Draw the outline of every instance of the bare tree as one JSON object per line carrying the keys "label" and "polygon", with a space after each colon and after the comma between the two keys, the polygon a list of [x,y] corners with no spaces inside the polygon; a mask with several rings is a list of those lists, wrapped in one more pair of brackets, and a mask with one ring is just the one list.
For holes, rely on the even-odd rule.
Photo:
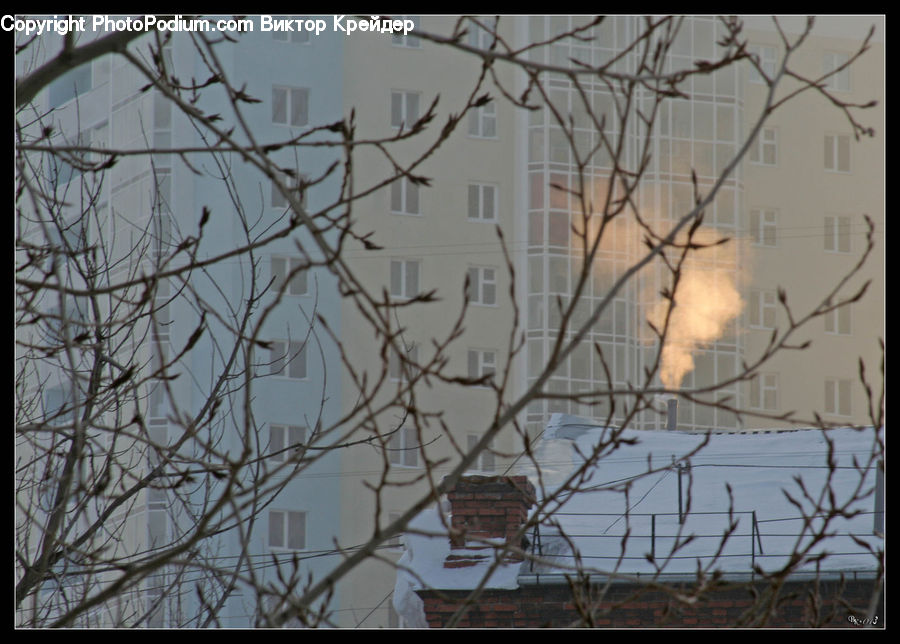
{"label": "bare tree", "polygon": [[[16,607],[20,626],[158,625],[163,605],[169,625],[220,626],[223,607],[236,593],[257,603],[256,625],[334,624],[329,597],[340,581],[369,561],[395,562],[383,547],[485,455],[502,431],[518,435],[523,452],[506,456],[542,470],[522,417],[533,402],[563,400],[606,411],[606,424],[626,428],[643,415],[656,414],[662,394],[743,417],[829,427],[822,419],[749,410],[736,399],[713,396],[753,380],[778,353],[803,350],[802,329],[865,296],[858,279],[875,246],[872,223],[859,262],[803,311],[782,291],[778,298],[787,323],[774,331],[766,349],[711,385],[681,387],[693,350],[716,339],[741,310],[734,284],[719,293],[710,336],[684,334],[691,295],[709,288],[707,264],[735,267],[738,241],[704,225],[705,214],[758,138],[769,116],[799,95],[816,94],[844,118],[856,137],[875,135],[857,116],[866,105],[847,103],[826,82],[866,53],[870,39],[833,71],[812,78],[792,65],[814,23],[797,36],[778,30],[784,55],[773,70],[749,50],[740,19],[721,18],[715,58],[680,67],[671,61],[684,18],[646,18],[606,61],[555,58],[557,45],[590,45],[605,21],[599,17],[519,45],[504,32],[505,20],[463,17],[443,35],[416,29],[415,37],[478,63],[467,88],[454,87],[454,111],[444,112],[438,98],[385,136],[360,136],[356,111],[328,122],[298,121],[291,134],[274,139],[252,127],[251,111],[282,97],[253,96],[226,61],[245,34],[192,32],[190,65],[173,55],[167,35],[109,36],[82,43],[68,33],[55,51],[39,36],[17,42],[16,187]],[[507,348],[492,370],[461,373],[456,365],[481,274],[470,274],[453,296],[465,295],[453,311],[447,293],[414,290],[401,298],[367,276],[352,253],[379,255],[383,240],[357,213],[368,197],[438,182],[424,171],[479,115],[500,101],[530,114],[544,109],[557,146],[575,169],[568,183],[540,186],[566,202],[565,242],[581,259],[565,295],[550,305],[555,338],[545,355],[529,355],[519,289],[525,279],[508,243],[510,232],[496,226],[508,280]],[[641,192],[654,165],[653,135],[673,98],[689,98],[688,82],[740,65],[752,66],[767,88],[765,102],[730,158],[706,181],[693,172],[691,202],[665,223],[645,208]],[[362,544],[334,544],[336,557],[323,573],[308,577],[301,557],[260,558],[260,523],[285,535],[300,516],[267,513],[279,492],[350,451],[375,449],[381,468],[365,478],[374,529]],[[579,392],[554,390],[553,375],[591,339],[589,333],[640,278],[663,294],[647,305],[644,343],[652,356],[642,373],[621,384],[614,360],[600,344],[587,347],[606,373],[606,383]],[[36,98],[90,60],[129,70],[142,119],[128,144],[82,116],[78,95],[65,111]],[[303,422],[266,432],[258,398],[269,382],[295,369],[316,384],[319,403],[298,413]],[[476,441],[466,444],[428,391],[481,401],[490,393]],[[543,487],[536,521],[551,520],[561,494],[577,494],[590,469],[619,445],[615,432],[558,488]],[[215,205],[181,213],[170,179],[176,173],[194,173],[216,196]],[[369,369],[329,311],[335,301],[352,315],[380,367]],[[596,267],[608,265],[611,252],[626,259],[600,298],[588,298]],[[860,360],[860,378],[869,396],[871,425],[883,428],[883,396]],[[415,328],[415,312],[439,308],[450,324],[443,335]],[[314,294],[313,304],[293,312],[296,327],[277,322],[295,289]],[[404,511],[384,522],[383,504],[401,488],[414,490]],[[827,485],[808,512],[838,517],[847,509],[828,497]],[[412,451],[425,467],[406,477],[395,456]],[[190,129],[201,144],[182,145],[172,134],[174,121]],[[800,550],[794,563],[771,578],[774,591],[808,555]],[[129,201],[117,202],[110,192],[131,190],[121,177],[139,177]],[[554,81],[567,82],[572,108],[555,100]],[[338,381],[351,391],[337,410],[330,399]],[[360,176],[360,163],[387,168],[376,180]],[[525,387],[519,375],[526,359],[540,363]],[[881,432],[867,465],[884,463]],[[284,240],[291,240],[291,259],[270,255]],[[233,240],[223,246],[214,228],[229,227]],[[237,543],[237,556],[222,556],[224,539]],[[592,170],[601,157],[607,161],[602,184]],[[624,233],[633,242],[623,254],[614,239]],[[592,99],[597,88],[612,101],[607,107]],[[872,493],[861,484],[853,501]],[[500,70],[513,68],[517,86]]]}

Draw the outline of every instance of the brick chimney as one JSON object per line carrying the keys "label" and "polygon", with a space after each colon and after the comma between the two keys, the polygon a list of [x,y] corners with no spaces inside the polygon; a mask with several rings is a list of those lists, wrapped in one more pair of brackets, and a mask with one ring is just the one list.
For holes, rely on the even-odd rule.
{"label": "brick chimney", "polygon": [[[525,476],[467,476],[462,478],[448,494],[451,507],[451,553],[443,563],[446,568],[469,566],[488,558],[490,546],[481,541],[487,539],[502,542],[509,541],[527,521],[529,508],[535,503],[535,489]],[[509,561],[521,561],[521,556],[511,553],[507,556]]]}

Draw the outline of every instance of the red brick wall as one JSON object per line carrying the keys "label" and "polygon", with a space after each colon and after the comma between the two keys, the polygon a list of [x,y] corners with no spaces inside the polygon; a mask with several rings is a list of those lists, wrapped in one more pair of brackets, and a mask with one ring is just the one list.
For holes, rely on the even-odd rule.
{"label": "red brick wall", "polygon": [[[591,626],[600,627],[679,627],[719,628],[732,626],[803,627],[817,626],[859,628],[850,621],[850,617],[865,618],[874,584],[868,580],[849,580],[842,584],[836,581],[820,581],[817,586],[809,582],[789,583],[780,589],[773,614],[763,623],[757,613],[749,610],[760,605],[758,598],[767,597],[767,587],[761,584],[723,587],[712,592],[694,606],[680,604],[664,591],[640,591],[640,587],[629,584],[614,584],[601,599],[598,586],[579,593],[586,599],[577,603],[572,587],[559,584],[522,587],[516,590],[486,590],[455,625],[459,627],[493,628],[522,628]],[[429,625],[433,628],[443,627],[463,604],[468,593],[464,591],[417,591],[423,600]],[[877,626],[882,627],[885,619],[883,601],[879,604]],[[594,612],[590,614],[579,606],[594,605]]]}
{"label": "red brick wall", "polygon": [[464,547],[468,544],[478,544],[478,540],[489,539],[507,539],[518,531],[528,518],[528,510],[534,502],[535,492],[533,485],[524,476],[498,477],[469,476],[462,478],[448,495],[452,510],[452,522],[451,547],[456,548]]}

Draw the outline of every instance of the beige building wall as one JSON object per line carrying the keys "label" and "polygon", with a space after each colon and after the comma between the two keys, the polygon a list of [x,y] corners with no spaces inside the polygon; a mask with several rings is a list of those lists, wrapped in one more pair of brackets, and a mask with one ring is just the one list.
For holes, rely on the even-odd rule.
{"label": "beige building wall", "polygon": [[[744,324],[747,362],[763,354],[772,332],[767,323],[751,325],[753,289],[774,304],[776,326],[782,333],[790,322],[776,296],[777,288],[784,287],[792,314],[797,321],[821,306],[839,280],[857,264],[866,246],[865,214],[875,223],[873,250],[864,266],[831,303],[853,295],[867,279],[872,281],[864,298],[850,307],[849,312],[820,317],[805,325],[790,338],[790,344],[812,343],[806,351],[785,351],[760,369],[778,393],[761,401],[764,413],[779,414],[795,411],[800,419],[812,419],[816,411],[828,422],[869,424],[867,396],[859,380],[859,358],[864,359],[868,381],[881,389],[879,339],[884,337],[884,160],[884,44],[877,39],[838,82],[834,98],[851,105],[878,101],[874,108],[852,112],[860,123],[875,130],[875,136],[855,139],[853,129],[844,113],[816,90],[808,90],[774,112],[766,125],[777,134],[777,160],[772,166],[744,162],[745,187],[742,214],[752,240],[751,217],[754,210],[774,213],[775,238],[752,244],[748,261],[753,269]],[[859,49],[862,38],[835,37],[839,33],[864,35],[868,24],[881,21],[857,17],[836,26],[826,22],[791,59],[792,69],[813,80],[824,74],[827,55],[851,56]],[[766,86],[749,81],[745,83],[745,132],[764,103]],[[773,47],[780,59],[785,49],[776,32],[758,29],[748,33],[751,44]],[[826,137],[843,137],[847,147],[839,152],[830,169],[826,167]],[[745,421],[748,426],[771,427],[784,425],[782,421],[759,418]],[[787,82],[780,96],[799,87],[798,83]],[[750,401],[750,387],[745,387],[745,400]]]}
{"label": "beige building wall", "polygon": [[[509,296],[509,278],[496,228],[503,228],[511,253],[519,253],[514,237],[516,113],[503,99],[493,101],[496,132],[476,137],[469,133],[469,117],[463,118],[452,137],[411,173],[432,179],[418,190],[418,207],[411,207],[405,190],[401,208],[415,213],[397,214],[390,187],[377,191],[353,205],[361,229],[374,231],[371,241],[384,248],[376,251],[355,250],[346,255],[349,264],[366,286],[395,298],[435,290],[436,302],[397,309],[394,324],[404,329],[402,339],[420,361],[429,361],[436,354],[432,339],[444,342],[456,326],[464,303],[463,289],[468,270],[478,269],[480,278],[492,287],[478,289],[481,301],[469,303],[462,334],[446,348],[449,366],[459,377],[469,375],[469,351],[479,352],[481,368],[489,364],[483,354],[492,354],[495,368],[504,370],[514,311]],[[482,391],[430,380],[415,387],[415,405],[431,413],[427,426],[415,428],[397,406],[382,410],[375,421],[381,434],[399,430],[386,453],[379,449],[348,449],[342,462],[342,546],[365,542],[374,530],[376,516],[382,525],[413,504],[427,488],[423,457],[428,457],[434,482],[438,482],[458,461],[472,436],[479,438],[492,422],[497,393],[486,387]],[[392,128],[392,94],[416,95],[419,117],[425,114],[437,96],[436,114],[426,133],[413,139],[396,157],[399,163],[407,163],[435,140],[451,114],[459,114],[473,93],[499,95],[489,77],[476,89],[480,65],[471,57],[419,41],[416,47],[380,35],[361,34],[347,39],[344,65],[345,117],[355,108],[358,139],[383,137],[400,130]],[[395,569],[381,562],[369,561],[343,583],[340,625],[391,625],[390,595],[396,578]],[[380,341],[373,338],[352,301],[346,298],[342,308],[342,341],[359,374],[366,372],[370,383],[383,372]],[[360,148],[354,158],[354,190],[358,193],[392,176],[394,169],[378,149]],[[494,442],[495,457],[482,460],[476,470],[500,474],[522,444],[510,428]],[[469,185],[488,186],[487,195],[494,196],[494,220],[473,219],[469,217]],[[422,16],[420,28],[431,33],[450,33],[455,18]],[[346,368],[343,373],[343,413],[348,413],[356,403],[357,386]],[[376,507],[376,495],[369,486],[377,483],[386,459],[393,464],[388,482]],[[392,263],[403,267],[400,295],[392,295]],[[391,400],[403,382],[391,378],[377,401]],[[402,548],[387,547],[381,553],[388,561],[399,558]],[[496,69],[508,87],[513,85],[512,69]],[[406,267],[410,262],[417,266],[411,279]],[[515,387],[515,369],[509,386]]]}

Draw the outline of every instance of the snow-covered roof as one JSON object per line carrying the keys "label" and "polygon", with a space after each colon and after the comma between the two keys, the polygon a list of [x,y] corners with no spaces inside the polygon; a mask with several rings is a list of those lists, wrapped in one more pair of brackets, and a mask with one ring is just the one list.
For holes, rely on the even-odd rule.
{"label": "snow-covered roof", "polygon": [[[497,567],[485,588],[514,588],[539,574],[542,580],[570,571],[576,563],[596,575],[697,574],[698,562],[709,570],[749,575],[754,565],[771,572],[785,565],[791,552],[830,553],[822,561],[799,566],[800,571],[875,571],[878,561],[863,543],[875,550],[883,547],[883,538],[873,535],[875,474],[872,456],[876,432],[873,428],[810,429],[763,433],[732,433],[706,434],[639,430],[612,430],[572,416],[553,415],[537,452],[541,478],[534,466],[519,468],[536,486],[539,500],[549,498],[600,442],[608,440],[614,431],[625,441],[588,468],[575,493],[564,493],[540,513],[539,532],[528,531],[538,562],[508,563]],[[476,587],[491,563],[449,570],[442,565],[450,550],[445,523],[436,507],[429,509],[411,523],[398,579],[394,602],[399,613],[410,623],[421,610],[412,588],[467,589]],[[827,537],[817,541],[814,536],[826,518],[818,516],[832,508],[842,515],[829,518]],[[679,470],[681,475],[683,523],[679,521]],[[833,446],[833,467],[829,467],[829,449],[826,434]],[[722,545],[723,534],[733,525],[734,529]],[[805,529],[803,515],[814,518]],[[623,551],[623,535],[630,533]],[[430,538],[416,532],[437,534]]]}

